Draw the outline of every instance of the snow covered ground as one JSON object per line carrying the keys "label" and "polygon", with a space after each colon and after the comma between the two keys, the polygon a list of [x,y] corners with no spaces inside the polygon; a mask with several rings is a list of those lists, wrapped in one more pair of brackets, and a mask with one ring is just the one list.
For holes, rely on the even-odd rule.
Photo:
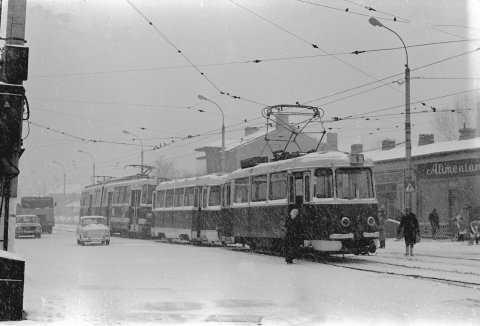
{"label": "snow covered ground", "polygon": [[[348,256],[345,260],[337,258],[322,263],[303,261],[288,266],[282,258],[239,251],[162,243],[140,240],[113,238],[110,246],[77,246],[72,232],[58,231],[41,239],[19,239],[16,244],[17,252],[26,259],[26,279],[24,295],[24,309],[28,314],[28,320],[19,322],[6,322],[15,325],[171,325],[412,325],[480,325],[480,290],[474,283],[480,283],[480,246],[441,240],[424,239],[415,246],[415,257],[404,257],[404,241],[387,240],[387,247],[370,256]],[[465,284],[447,282],[465,280]]]}

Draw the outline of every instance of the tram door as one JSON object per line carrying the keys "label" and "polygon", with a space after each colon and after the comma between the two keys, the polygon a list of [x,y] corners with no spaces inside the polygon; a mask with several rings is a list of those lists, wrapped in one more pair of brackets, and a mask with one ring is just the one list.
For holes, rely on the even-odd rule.
{"label": "tram door", "polygon": [[140,205],[141,191],[142,190],[132,190],[131,193],[131,231],[138,231],[138,218]]}
{"label": "tram door", "polygon": [[108,192],[107,195],[107,201],[106,214],[107,224],[110,228],[110,221],[111,211],[113,196],[113,192]]}
{"label": "tram door", "polygon": [[[309,198],[309,172],[295,172],[288,175],[288,189],[289,191],[288,196],[289,200],[289,204],[303,204],[305,197],[304,195],[306,194],[305,189],[307,189]],[[308,187],[305,185],[308,184]]]}

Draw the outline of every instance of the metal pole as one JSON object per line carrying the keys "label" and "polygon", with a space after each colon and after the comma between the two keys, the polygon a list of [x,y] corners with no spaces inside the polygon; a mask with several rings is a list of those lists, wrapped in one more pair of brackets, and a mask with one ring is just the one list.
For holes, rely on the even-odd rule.
{"label": "metal pole", "polygon": [[[10,189],[10,182],[11,178],[5,177],[3,179],[3,189],[2,194],[4,205],[4,230],[3,245],[3,249],[4,251],[8,251],[9,234],[9,211]],[[0,207],[0,211],[1,213],[1,209]]]}
{"label": "metal pole", "polygon": [[379,21],[376,18],[372,17],[369,19],[369,23],[374,26],[382,27],[390,31],[396,35],[400,40],[404,48],[406,57],[405,72],[405,162],[404,185],[404,204],[412,210],[412,193],[411,189],[406,190],[410,187],[412,180],[412,173],[411,150],[411,123],[410,100],[410,71],[409,66],[408,53],[407,48],[403,40],[398,33],[391,29],[385,26]]}
{"label": "metal pole", "polygon": [[87,152],[80,150],[78,150],[79,153],[83,153],[91,157],[93,164],[93,178],[92,182],[94,185],[96,176],[95,171],[95,161],[93,155]]}
{"label": "metal pole", "polygon": [[128,134],[133,136],[137,138],[134,139],[137,139],[141,144],[141,175],[143,175],[144,171],[144,148],[142,140],[137,135],[125,130],[123,130],[124,135],[125,134]]}
{"label": "metal pole", "polygon": [[[405,70],[405,81],[406,79],[405,88],[406,97],[405,114],[405,131],[406,153],[406,171],[405,176],[406,178],[404,188],[410,185],[412,181],[412,171],[411,150],[412,152],[411,143],[411,125],[410,102],[410,70],[407,63]],[[406,202],[409,208],[412,209],[412,191],[408,190],[410,191],[406,192],[407,198]]]}
{"label": "metal pole", "polygon": [[198,95],[199,100],[204,100],[208,101],[212,103],[218,107],[222,115],[222,130],[221,128],[222,136],[222,141],[221,160],[221,172],[225,174],[226,169],[225,154],[225,128],[224,117],[224,113],[221,107],[215,102],[207,98],[202,95]]}

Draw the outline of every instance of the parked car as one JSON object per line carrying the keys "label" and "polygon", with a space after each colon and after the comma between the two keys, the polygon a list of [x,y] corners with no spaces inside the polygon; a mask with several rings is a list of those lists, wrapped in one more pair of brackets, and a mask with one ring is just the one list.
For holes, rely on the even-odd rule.
{"label": "parked car", "polygon": [[19,238],[21,236],[33,236],[37,238],[41,238],[42,231],[42,227],[40,223],[40,219],[35,215],[16,215],[16,221],[15,238]]}
{"label": "parked car", "polygon": [[89,243],[98,242],[102,244],[109,245],[110,241],[110,233],[105,217],[101,216],[81,216],[77,225],[76,235],[77,237],[77,244],[84,246],[87,242]]}

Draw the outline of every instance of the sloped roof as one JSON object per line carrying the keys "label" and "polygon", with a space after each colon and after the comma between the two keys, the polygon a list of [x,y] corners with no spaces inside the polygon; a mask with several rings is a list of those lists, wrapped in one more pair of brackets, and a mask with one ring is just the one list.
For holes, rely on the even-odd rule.
{"label": "sloped roof", "polygon": [[[412,157],[416,157],[435,154],[449,153],[452,152],[466,150],[480,149],[480,137],[464,140],[456,140],[436,143],[420,146],[412,146]],[[376,150],[363,152],[366,157],[371,158],[374,162],[381,161],[392,160],[405,158],[405,145],[401,145],[389,150]]]}

